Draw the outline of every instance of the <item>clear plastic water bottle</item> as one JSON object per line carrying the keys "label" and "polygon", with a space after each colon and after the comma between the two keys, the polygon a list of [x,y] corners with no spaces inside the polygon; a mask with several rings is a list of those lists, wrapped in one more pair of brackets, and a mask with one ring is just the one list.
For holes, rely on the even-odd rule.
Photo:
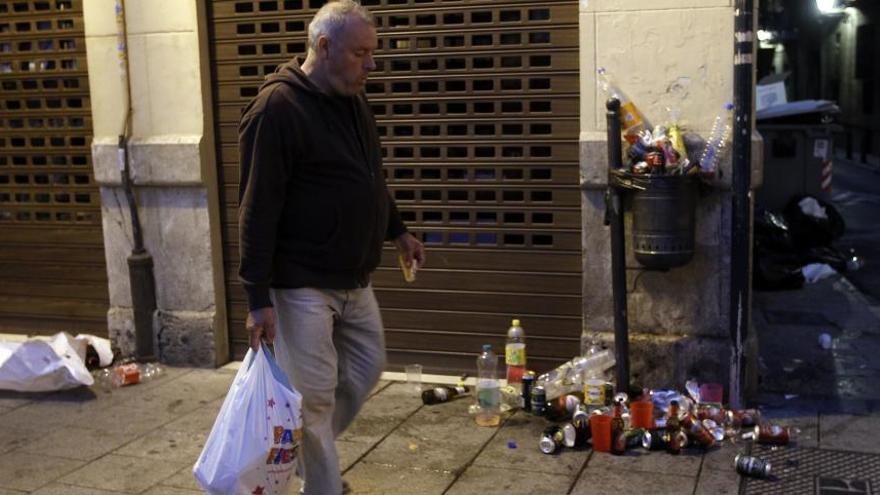
{"label": "clear plastic water bottle", "polygon": [[505,358],[507,369],[506,376],[507,384],[521,390],[522,378],[526,365],[526,347],[524,330],[519,319],[513,319],[510,327],[507,333],[507,338],[505,348]]}
{"label": "clear plastic water bottle", "polygon": [[500,424],[500,386],[497,374],[498,359],[489,344],[483,344],[483,351],[477,359],[477,371],[478,371],[476,388],[477,404],[478,408],[475,420],[479,426],[496,426]]}
{"label": "clear plastic water bottle", "polygon": [[720,160],[727,150],[732,130],[730,122],[732,113],[734,107],[732,103],[725,104],[725,112],[717,116],[714,122],[700,160],[700,168],[703,172],[710,173],[714,173]]}

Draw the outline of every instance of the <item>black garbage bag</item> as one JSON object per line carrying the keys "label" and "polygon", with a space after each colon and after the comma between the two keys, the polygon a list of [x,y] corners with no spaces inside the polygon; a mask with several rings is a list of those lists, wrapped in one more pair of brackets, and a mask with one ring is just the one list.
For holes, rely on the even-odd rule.
{"label": "black garbage bag", "polygon": [[785,219],[781,214],[765,209],[760,209],[755,213],[754,224],[754,243],[757,250],[764,249],[768,251],[787,253],[795,251],[795,247],[789,226]]}
{"label": "black garbage bag", "polygon": [[830,247],[832,242],[842,236],[845,231],[845,221],[834,206],[827,202],[810,195],[800,195],[795,197],[786,205],[783,214],[788,225],[795,249],[800,250],[806,250],[812,247]]}
{"label": "black garbage bag", "polygon": [[802,288],[805,283],[805,279],[801,270],[800,256],[793,252],[782,253],[760,248],[756,248],[754,252],[753,277],[753,286],[755,290],[789,290]]}

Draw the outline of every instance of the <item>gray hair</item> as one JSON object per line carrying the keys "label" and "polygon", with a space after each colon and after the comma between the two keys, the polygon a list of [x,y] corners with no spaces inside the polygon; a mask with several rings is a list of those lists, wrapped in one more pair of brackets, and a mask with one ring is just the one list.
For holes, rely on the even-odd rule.
{"label": "gray hair", "polygon": [[359,18],[371,26],[375,26],[372,14],[358,2],[353,0],[331,0],[318,10],[308,27],[308,33],[309,51],[313,50],[317,45],[318,40],[322,35],[332,39],[344,26],[348,17],[353,15]]}

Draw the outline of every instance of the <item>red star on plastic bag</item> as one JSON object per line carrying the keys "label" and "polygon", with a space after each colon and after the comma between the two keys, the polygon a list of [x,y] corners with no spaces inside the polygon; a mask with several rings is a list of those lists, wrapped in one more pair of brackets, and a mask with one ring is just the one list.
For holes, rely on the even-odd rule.
{"label": "red star on plastic bag", "polygon": [[252,493],[252,495],[263,495],[264,489],[262,486],[257,486]]}
{"label": "red star on plastic bag", "polygon": [[275,402],[273,398],[270,398],[267,402],[268,407],[274,407],[275,403]]}

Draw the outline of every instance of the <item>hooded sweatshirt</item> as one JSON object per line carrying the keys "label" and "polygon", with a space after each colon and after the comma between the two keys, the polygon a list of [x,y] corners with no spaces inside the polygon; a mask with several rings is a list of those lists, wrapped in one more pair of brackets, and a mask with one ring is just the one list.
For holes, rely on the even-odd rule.
{"label": "hooded sweatshirt", "polygon": [[244,111],[239,128],[240,169],[239,212],[240,279],[247,293],[249,310],[271,306],[269,288],[297,288],[352,289],[369,285],[369,275],[379,264],[383,242],[397,237],[406,231],[387,189],[381,167],[381,150],[374,117],[363,94],[349,97],[325,94],[303,73],[295,59],[271,74]]}

